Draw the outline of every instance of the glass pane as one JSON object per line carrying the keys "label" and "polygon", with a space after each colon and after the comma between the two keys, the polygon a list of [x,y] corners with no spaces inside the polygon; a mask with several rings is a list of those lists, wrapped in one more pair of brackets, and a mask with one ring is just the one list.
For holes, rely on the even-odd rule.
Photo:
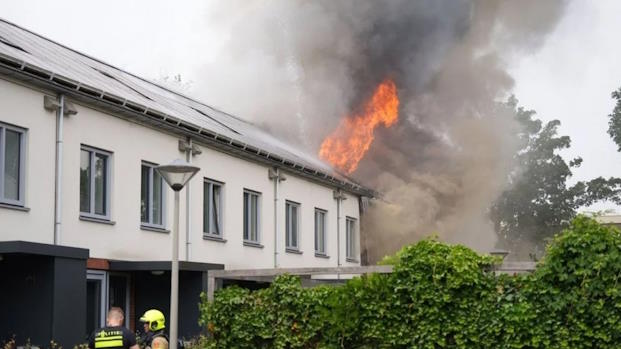
{"label": "glass pane", "polygon": [[153,176],[153,191],[152,214],[152,224],[162,225],[163,197],[163,180],[158,171],[152,170]]}
{"label": "glass pane", "polygon": [[318,226],[319,220],[319,212],[315,211],[315,219],[314,221],[315,225],[314,244],[315,251],[319,251],[319,240],[318,242],[319,236],[319,229],[318,231],[319,225]]}
{"label": "glass pane", "polygon": [[258,196],[256,195],[251,195],[251,228],[250,226],[251,240],[257,242],[258,240]]}
{"label": "glass pane", "polygon": [[90,212],[90,187],[91,177],[90,160],[91,152],[85,150],[81,150],[80,165],[80,211],[88,213]]}
{"label": "glass pane", "polygon": [[21,135],[17,132],[9,130],[5,130],[5,156],[4,173],[4,196],[6,199],[19,200],[20,158],[20,141]]}
{"label": "glass pane", "polygon": [[149,179],[150,167],[142,165],[141,170],[141,222],[148,223],[149,221],[148,213],[149,211]]}
{"label": "glass pane", "polygon": [[[210,202],[211,202],[209,193],[210,191],[210,183],[204,182],[203,191],[203,232],[208,233],[210,232],[209,223],[209,208]],[[244,195],[244,200],[245,198],[245,193]],[[244,239],[245,237],[245,232],[244,234]]]}
{"label": "glass pane", "polygon": [[249,230],[249,214],[250,216],[249,207],[249,203],[250,205],[249,199],[249,195],[248,193],[244,193],[244,218],[243,216],[244,224],[244,234],[243,236],[245,240],[249,240],[250,239]]}
{"label": "glass pane", "polygon": [[285,226],[286,236],[286,247],[290,247],[291,245],[291,241],[290,237],[291,231],[290,223],[290,219],[291,205],[287,203],[286,204],[285,206],[286,210],[286,222]]}
{"label": "glass pane", "polygon": [[95,154],[95,177],[94,175],[95,182],[95,214],[102,215],[106,215],[107,193],[106,173],[107,171],[107,156],[100,154]]}
{"label": "glass pane", "polygon": [[351,223],[348,219],[346,222],[346,257],[350,257],[351,253],[350,248],[350,241],[351,225]]}
{"label": "glass pane", "polygon": [[125,311],[127,311],[127,277],[119,275],[110,275],[109,278],[108,299],[109,297],[109,307],[119,307]]}
{"label": "glass pane", "polygon": [[87,333],[90,334],[97,328],[100,327],[101,295],[101,280],[87,280],[87,289],[86,324]]}
{"label": "glass pane", "polygon": [[212,220],[213,224],[212,229],[212,233],[215,234],[220,235],[220,210],[221,190],[221,186],[212,184]]}
{"label": "glass pane", "polygon": [[319,252],[324,253],[325,251],[325,242],[324,244],[325,238],[325,213],[321,212],[318,212],[318,238],[317,236],[318,244],[318,248]]}
{"label": "glass pane", "polygon": [[292,225],[292,247],[298,248],[298,207],[294,205],[292,205],[292,215],[291,219]]}

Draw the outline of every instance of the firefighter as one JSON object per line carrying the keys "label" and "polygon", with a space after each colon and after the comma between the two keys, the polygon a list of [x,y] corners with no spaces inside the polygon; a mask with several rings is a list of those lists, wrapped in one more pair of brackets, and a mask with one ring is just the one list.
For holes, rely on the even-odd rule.
{"label": "firefighter", "polygon": [[111,307],[107,315],[106,322],[106,327],[95,330],[89,339],[89,349],[140,349],[136,342],[136,335],[123,326],[124,318],[124,314],[122,309],[117,307]]}
{"label": "firefighter", "polygon": [[168,349],[168,338],[164,331],[165,327],[165,318],[163,313],[155,308],[150,310],[146,311],[140,319],[143,324],[144,332],[144,337],[143,341],[147,349]]}

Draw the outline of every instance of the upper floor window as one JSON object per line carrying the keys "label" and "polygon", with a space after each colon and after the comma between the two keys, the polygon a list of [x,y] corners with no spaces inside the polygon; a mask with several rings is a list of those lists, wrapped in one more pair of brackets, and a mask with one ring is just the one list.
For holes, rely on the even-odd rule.
{"label": "upper floor window", "polygon": [[222,197],[223,183],[205,179],[204,184],[203,209],[203,232],[205,236],[222,237]]}
{"label": "upper floor window", "polygon": [[109,211],[110,207],[110,163],[111,153],[82,145],[80,160],[80,214],[84,216],[105,219],[109,219],[110,215]]}
{"label": "upper floor window", "polygon": [[254,243],[259,243],[260,241],[260,193],[248,190],[244,190],[244,231],[243,235],[244,241]]}
{"label": "upper floor window", "polygon": [[156,165],[144,162],[143,162],[141,166],[141,224],[149,226],[162,227],[164,226],[164,190],[163,179],[159,173],[155,170]]}
{"label": "upper floor window", "polygon": [[0,123],[0,202],[23,206],[24,204],[24,154],[25,132],[23,129]]}
{"label": "upper floor window", "polygon": [[297,203],[289,201],[286,201],[286,248],[298,250],[299,248],[299,211],[300,205]]}
{"label": "upper floor window", "polygon": [[346,259],[357,260],[357,248],[356,239],[357,235],[356,228],[356,219],[348,217],[346,219]]}
{"label": "upper floor window", "polygon": [[315,253],[321,255],[326,255],[326,218],[327,212],[324,210],[316,208],[315,211]]}

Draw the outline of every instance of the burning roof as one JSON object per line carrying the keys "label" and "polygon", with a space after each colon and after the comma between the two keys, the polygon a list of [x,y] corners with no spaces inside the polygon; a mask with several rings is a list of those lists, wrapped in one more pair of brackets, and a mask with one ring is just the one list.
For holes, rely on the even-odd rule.
{"label": "burning roof", "polygon": [[305,153],[281,141],[255,125],[193,99],[187,97],[64,46],[4,20],[0,19],[0,72],[69,93],[76,98],[110,108],[127,115],[138,116],[145,122],[195,136],[217,148],[239,156],[261,161],[272,166],[279,166],[304,176],[330,185],[334,185],[359,195],[373,196],[372,192],[336,171],[332,167],[313,156]]}

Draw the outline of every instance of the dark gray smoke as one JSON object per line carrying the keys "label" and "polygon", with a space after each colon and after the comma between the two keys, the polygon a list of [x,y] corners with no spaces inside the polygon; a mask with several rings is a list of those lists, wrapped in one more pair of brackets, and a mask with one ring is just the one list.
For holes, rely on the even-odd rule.
{"label": "dark gray smoke", "polygon": [[359,108],[378,83],[387,78],[395,80],[401,102],[399,123],[389,129],[380,129],[370,150],[353,176],[363,183],[384,193],[382,200],[374,200],[363,219],[364,241],[371,262],[423,236],[436,232],[445,240],[464,243],[481,250],[492,249],[497,241],[486,213],[490,204],[506,187],[507,176],[514,168],[512,156],[517,150],[517,126],[497,102],[507,97],[514,83],[504,67],[510,59],[539,48],[564,12],[565,2],[561,0],[538,1],[460,0],[335,0],[301,1],[276,0],[272,1],[229,1],[218,4],[209,19],[213,26],[230,35],[219,60],[206,66],[202,86],[197,86],[204,98],[227,110],[264,124],[274,132],[297,144],[303,144],[308,152],[316,153],[320,143],[338,124],[341,118]]}

